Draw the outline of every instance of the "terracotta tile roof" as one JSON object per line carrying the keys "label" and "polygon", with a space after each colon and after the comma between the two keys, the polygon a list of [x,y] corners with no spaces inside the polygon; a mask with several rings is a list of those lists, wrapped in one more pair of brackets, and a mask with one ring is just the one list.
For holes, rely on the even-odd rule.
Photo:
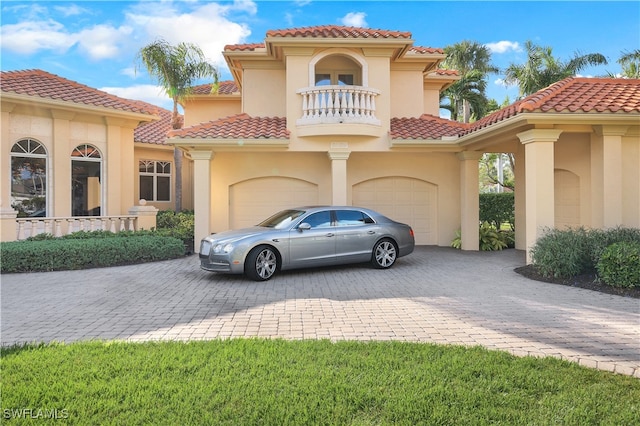
{"label": "terracotta tile roof", "polygon": [[456,70],[445,69],[437,68],[439,69],[435,69],[433,72],[438,75],[449,76],[458,76],[459,74],[460,73]]}
{"label": "terracotta tile roof", "polygon": [[[160,117],[160,120],[142,123],[134,130],[134,142],[148,143],[151,144],[164,145],[168,135],[168,133],[172,128],[171,122],[172,118],[172,112],[154,105],[148,104],[140,101],[138,102],[147,106],[147,107],[155,110],[154,114]],[[183,117],[180,115],[180,121],[183,122]]]}
{"label": "terracotta tile roof", "polygon": [[7,92],[61,101],[94,106],[136,113],[154,114],[154,112],[142,104],[135,101],[122,98],[58,76],[41,70],[10,71],[1,71],[0,84],[2,92]]}
{"label": "terracotta tile roof", "polygon": [[407,39],[411,38],[411,32],[405,32],[344,26],[328,25],[323,26],[317,26],[275,30],[271,30],[266,33],[267,37],[303,37],[326,38],[384,38]]}
{"label": "terracotta tile roof", "polygon": [[252,117],[245,113],[240,114],[200,124],[187,128],[169,132],[169,137],[178,138],[211,139],[288,139],[290,134],[286,126],[286,118],[282,117]]}
{"label": "terracotta tile roof", "polygon": [[472,124],[464,134],[473,132],[522,113],[535,112],[570,113],[640,113],[640,80],[636,79],[606,78],[586,78],[570,77],[524,98]]}
{"label": "terracotta tile roof", "polygon": [[435,48],[418,46],[414,46],[409,49],[410,52],[413,52],[421,54],[433,54],[435,53],[440,54],[444,54],[444,50],[440,48]]}
{"label": "terracotta tile roof", "polygon": [[427,114],[424,114],[418,118],[392,118],[390,122],[390,133],[391,139],[439,139],[444,136],[457,136],[460,132],[468,127],[468,124],[461,123]]}
{"label": "terracotta tile roof", "polygon": [[[234,80],[225,81],[219,82],[218,93],[223,95],[235,93],[239,93],[239,89]],[[212,84],[205,84],[193,87],[194,94],[201,94],[206,95],[211,93],[211,88]]]}
{"label": "terracotta tile roof", "polygon": [[265,44],[263,43],[253,43],[249,44],[241,44],[229,45],[225,45],[224,50],[225,51],[254,51],[257,49],[261,48],[265,48]]}

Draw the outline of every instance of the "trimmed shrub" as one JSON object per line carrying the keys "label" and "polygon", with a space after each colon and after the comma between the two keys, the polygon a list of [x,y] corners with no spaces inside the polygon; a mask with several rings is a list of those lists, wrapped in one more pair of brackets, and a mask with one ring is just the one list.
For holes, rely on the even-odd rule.
{"label": "trimmed shrub", "polygon": [[536,243],[531,250],[531,255],[533,263],[544,277],[567,278],[582,274],[592,266],[590,254],[590,245],[588,241],[588,231],[584,228],[574,228],[576,229],[560,230],[552,229],[546,231],[544,236],[538,239]]}
{"label": "trimmed shrub", "polygon": [[2,260],[0,269],[3,273],[48,271],[80,269],[121,265],[176,258],[184,255],[184,243],[177,238],[149,235],[136,235],[127,237],[115,238],[87,238],[83,239],[61,238],[47,240],[7,242],[1,243]]}
{"label": "trimmed shrub", "polygon": [[596,266],[597,271],[600,278],[606,284],[616,287],[640,287],[640,243],[624,241],[612,244],[604,250]]}
{"label": "trimmed shrub", "polygon": [[479,194],[479,219],[481,223],[487,222],[497,229],[500,229],[502,224],[507,223],[509,224],[512,230],[515,229],[515,201],[513,192],[506,192],[504,193],[483,193]]}
{"label": "trimmed shrub", "polygon": [[607,247],[618,242],[627,242],[640,244],[640,229],[618,227],[605,230],[596,229],[591,231],[582,227],[562,230],[553,229],[545,231],[544,235],[537,240],[531,250],[532,262],[544,277],[567,278],[583,274],[596,272],[596,266]]}
{"label": "trimmed shrub", "polygon": [[156,230],[162,235],[174,237],[183,240],[187,252],[189,253],[193,252],[194,242],[194,226],[195,220],[193,211],[182,211],[178,213],[168,210],[158,212],[156,220]]}

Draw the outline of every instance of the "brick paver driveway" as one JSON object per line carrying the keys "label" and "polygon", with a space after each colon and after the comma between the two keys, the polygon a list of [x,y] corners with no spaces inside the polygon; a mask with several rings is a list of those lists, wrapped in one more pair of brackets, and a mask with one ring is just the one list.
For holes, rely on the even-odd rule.
{"label": "brick paver driveway", "polygon": [[400,260],[389,270],[374,270],[365,265],[286,272],[265,283],[252,282],[243,277],[212,274],[200,270],[197,256],[149,264],[78,271],[3,275],[1,291],[1,337],[3,345],[24,342],[72,341],[89,339],[158,340],[188,340],[254,336],[293,339],[319,339],[396,340],[471,345],[503,350],[519,355],[554,356],[592,367],[640,377],[640,300],[528,280],[512,271],[524,263],[524,253],[513,250],[498,252],[462,252],[447,248],[418,247],[413,254]]}

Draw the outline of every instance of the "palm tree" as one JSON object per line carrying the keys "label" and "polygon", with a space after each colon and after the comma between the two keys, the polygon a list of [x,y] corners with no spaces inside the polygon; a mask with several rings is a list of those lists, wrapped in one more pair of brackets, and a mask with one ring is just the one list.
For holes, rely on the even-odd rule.
{"label": "palm tree", "polygon": [[[190,43],[180,43],[174,46],[164,40],[159,39],[144,47],[139,51],[136,57],[137,62],[143,66],[151,76],[156,78],[159,84],[165,92],[173,101],[172,129],[180,129],[182,124],[178,110],[178,103],[189,97],[192,93],[192,89],[197,80],[213,77],[212,93],[217,90],[219,76],[217,68],[206,61],[204,54],[198,46]],[[175,174],[175,209],[177,213],[182,210],[182,152],[177,146],[174,150]]]}
{"label": "palm tree", "polygon": [[616,61],[622,66],[622,71],[621,75],[625,78],[631,78],[636,79],[640,78],[640,48],[630,52],[622,52],[622,56]]}
{"label": "palm tree", "polygon": [[525,46],[528,58],[524,64],[519,65],[511,63],[505,71],[505,82],[508,84],[518,84],[520,97],[529,95],[547,87],[554,83],[574,75],[588,66],[595,65],[607,65],[607,60],[602,54],[596,53],[581,55],[577,53],[567,62],[553,56],[551,47],[542,47],[534,44],[530,41],[526,41]]}
{"label": "palm tree", "polygon": [[440,108],[450,111],[452,120],[457,121],[462,117],[464,122],[469,122],[471,118],[477,119],[482,117],[486,112],[489,102],[485,94],[487,82],[483,73],[477,70],[471,70],[461,77],[462,78],[450,86],[441,93],[441,101],[447,99],[448,103],[441,102]]}
{"label": "palm tree", "polygon": [[[488,102],[485,95],[486,85],[485,77],[489,73],[498,73],[498,68],[491,64],[491,52],[486,46],[474,41],[464,40],[464,41],[445,47],[444,51],[447,57],[443,63],[443,68],[457,70],[463,78],[447,90],[450,101],[450,107],[461,109],[463,122],[469,122],[473,111],[476,119],[482,117],[482,110],[487,109],[480,104]],[[456,120],[460,117],[458,111],[452,113],[452,119]]]}

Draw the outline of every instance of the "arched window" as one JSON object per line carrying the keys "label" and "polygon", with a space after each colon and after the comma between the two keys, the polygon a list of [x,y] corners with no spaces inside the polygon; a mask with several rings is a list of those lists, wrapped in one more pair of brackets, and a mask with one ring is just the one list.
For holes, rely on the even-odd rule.
{"label": "arched window", "polygon": [[72,216],[98,216],[102,215],[103,188],[101,183],[102,181],[102,157],[100,152],[95,146],[88,144],[81,144],[74,149],[71,156],[72,164],[72,180],[71,184],[72,212]]}
{"label": "arched window", "polygon": [[47,215],[47,151],[41,143],[32,139],[23,139],[14,144],[11,150],[11,207],[18,211],[20,217],[30,216],[34,217]]}

